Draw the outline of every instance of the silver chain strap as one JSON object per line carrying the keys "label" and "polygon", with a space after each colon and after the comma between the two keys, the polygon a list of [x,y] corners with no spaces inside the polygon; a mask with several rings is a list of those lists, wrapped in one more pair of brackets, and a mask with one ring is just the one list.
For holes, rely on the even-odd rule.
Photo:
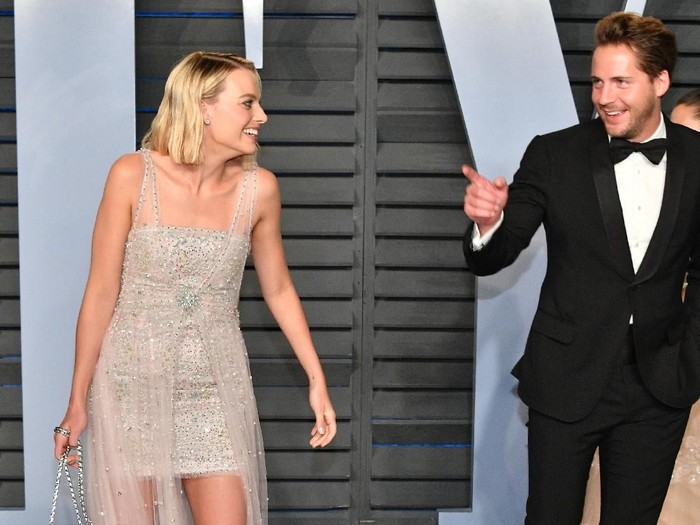
{"label": "silver chain strap", "polygon": [[58,498],[59,489],[62,476],[64,473],[69,488],[71,497],[77,520],[77,525],[93,525],[89,519],[87,513],[85,497],[84,480],[82,458],[82,448],[79,440],[76,448],[77,456],[77,471],[78,475],[77,484],[77,498],[75,491],[68,461],[69,449],[66,450],[59,459],[50,515],[49,520],[49,525],[53,525],[54,521]]}

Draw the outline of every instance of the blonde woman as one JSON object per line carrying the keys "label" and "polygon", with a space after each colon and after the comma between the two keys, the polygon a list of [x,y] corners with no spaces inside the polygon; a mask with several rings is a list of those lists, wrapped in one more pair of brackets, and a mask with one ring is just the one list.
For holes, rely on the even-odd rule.
{"label": "blonde woman", "polygon": [[196,52],[185,57],[170,73],[158,112],[143,142],[142,151],[120,157],[110,170],[95,224],[90,272],[78,321],[74,377],[66,416],[55,430],[55,456],[74,446],[87,427],[86,475],[89,510],[94,524],[259,525],[267,522],[266,482],[262,440],[245,345],[240,330],[238,315],[239,290],[246,259],[251,250],[264,298],[309,378],[309,400],[316,418],[310,437],[311,447],[325,447],[336,434],[335,416],[322,370],[299,299],[287,269],[280,235],[280,197],[275,175],[255,164],[258,132],[268,118],[260,105],[260,79],[252,62],[229,53]]}

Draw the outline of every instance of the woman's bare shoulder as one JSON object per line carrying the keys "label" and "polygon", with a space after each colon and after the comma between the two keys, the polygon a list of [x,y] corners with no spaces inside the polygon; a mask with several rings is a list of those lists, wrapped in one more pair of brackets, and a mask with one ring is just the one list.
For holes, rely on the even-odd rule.
{"label": "woman's bare shoulder", "polygon": [[258,193],[262,197],[273,197],[279,195],[279,184],[276,175],[271,171],[265,168],[258,166],[256,169]]}
{"label": "woman's bare shoulder", "polygon": [[143,156],[139,153],[130,153],[122,156],[115,160],[110,169],[105,184],[105,196],[122,197],[129,201],[133,201],[134,195],[138,196],[143,181],[145,166]]}

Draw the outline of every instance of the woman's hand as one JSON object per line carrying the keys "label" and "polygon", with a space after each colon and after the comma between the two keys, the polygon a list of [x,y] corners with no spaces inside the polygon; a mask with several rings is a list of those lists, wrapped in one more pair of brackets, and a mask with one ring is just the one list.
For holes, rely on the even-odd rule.
{"label": "woman's hand", "polygon": [[[75,409],[69,408],[63,420],[54,432],[54,443],[55,445],[54,454],[58,460],[68,448],[69,451],[77,449],[78,440],[81,434],[87,425],[87,409]],[[78,454],[69,454],[67,463],[72,466],[77,466]],[[65,435],[66,433],[57,429],[64,429],[69,435]]]}
{"label": "woman's hand", "polygon": [[310,444],[313,448],[324,447],[329,444],[334,437],[337,431],[336,416],[325,384],[321,385],[310,385],[309,398],[310,405],[315,414],[316,422],[311,432],[311,436]]}

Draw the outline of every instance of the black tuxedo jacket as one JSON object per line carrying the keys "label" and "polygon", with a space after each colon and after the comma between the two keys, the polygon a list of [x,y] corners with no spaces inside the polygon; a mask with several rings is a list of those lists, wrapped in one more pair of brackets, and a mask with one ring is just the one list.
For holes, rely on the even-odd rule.
{"label": "black tuxedo jacket", "polygon": [[[666,120],[668,142],[666,179],[660,215],[647,251],[638,272],[634,273],[613,167],[608,152],[608,136],[599,119],[532,139],[511,185],[503,223],[483,249],[474,252],[471,245],[472,223],[464,238],[464,252],[469,269],[478,275],[491,275],[513,262],[542,224],[546,234],[548,263],[538,303],[523,356],[512,371],[519,380],[518,394],[529,407],[564,421],[577,421],[593,410],[617,365],[631,315],[639,369],[646,386],[658,400],[673,407],[687,407],[700,396],[700,134]],[[689,275],[685,303],[680,299],[685,272]]]}

